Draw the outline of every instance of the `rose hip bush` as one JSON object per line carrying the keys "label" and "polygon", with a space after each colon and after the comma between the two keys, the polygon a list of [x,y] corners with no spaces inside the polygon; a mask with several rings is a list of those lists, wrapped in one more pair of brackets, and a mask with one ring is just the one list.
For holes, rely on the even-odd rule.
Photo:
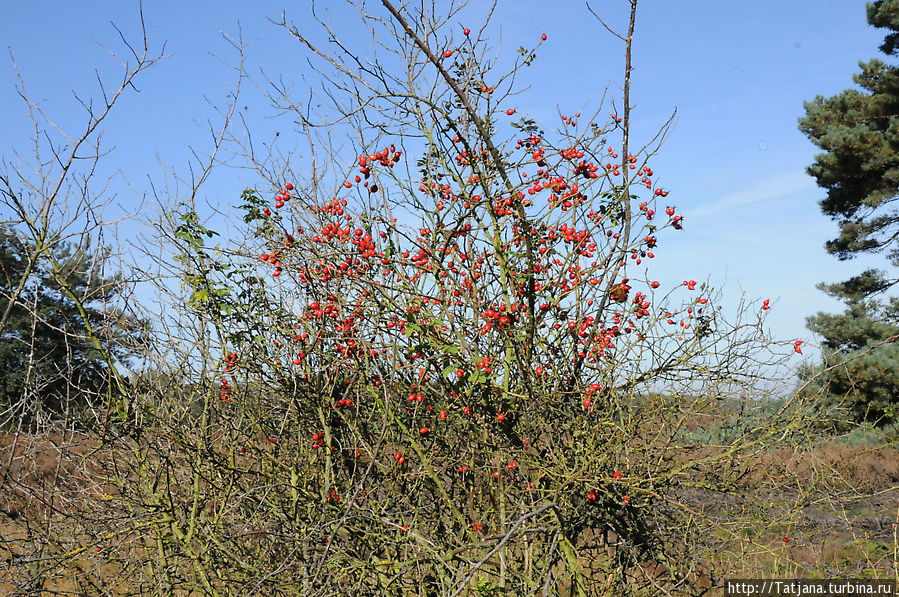
{"label": "rose hip bush", "polygon": [[[760,330],[761,304],[728,320],[720,310],[718,293],[685,270],[676,284],[653,270],[654,258],[690,229],[677,207],[677,193],[660,185],[652,164],[657,146],[634,147],[630,139],[630,51],[636,3],[631,3],[623,106],[562,114],[549,126],[532,121],[513,86],[550,38],[543,34],[505,71],[483,58],[484,35],[452,24],[455,15],[413,14],[383,0],[384,10],[366,20],[396,54],[385,63],[371,58],[361,70],[348,50],[324,51],[285,21],[284,28],[312,51],[333,88],[334,109],[353,126],[354,152],[318,139],[306,114],[311,169],[304,178],[299,164],[256,162],[262,183],[242,193],[243,228],[230,243],[207,245],[216,236],[187,205],[168,222],[197,342],[181,350],[190,395],[163,407],[158,396],[144,403],[142,437],[132,448],[139,462],[121,478],[120,496],[137,516],[166,513],[156,525],[154,572],[160,587],[218,593],[489,595],[691,592],[703,573],[689,558],[691,526],[676,518],[681,486],[699,471],[724,470],[736,455],[796,423],[784,415],[713,454],[692,452],[676,441],[691,417],[713,412],[719,400],[750,386],[770,345]],[[289,105],[287,89],[277,88],[281,105]]]}

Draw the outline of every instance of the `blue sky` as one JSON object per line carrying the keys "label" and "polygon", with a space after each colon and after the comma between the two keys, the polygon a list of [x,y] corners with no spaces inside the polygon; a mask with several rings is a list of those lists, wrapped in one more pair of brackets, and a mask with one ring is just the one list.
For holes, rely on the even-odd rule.
{"label": "blue sky", "polygon": [[[667,201],[677,205],[687,219],[684,233],[667,236],[655,264],[661,281],[706,280],[723,287],[732,305],[744,291],[749,299],[771,298],[774,306],[767,323],[776,338],[814,340],[803,322],[816,311],[840,311],[840,304],[815,289],[817,282],[841,280],[881,260],[868,258],[842,263],[824,252],[823,243],[835,234],[835,224],[820,214],[817,203],[824,194],[804,172],[817,152],[795,126],[804,101],[848,88],[859,61],[875,57],[884,34],[866,25],[864,2],[803,0],[746,2],[642,0],[636,26],[632,99],[635,141],[648,140],[676,108],[677,122],[653,165],[658,181],[672,192]],[[151,45],[172,54],[137,82],[141,93],[128,95],[105,127],[105,143],[115,147],[106,166],[121,171],[111,185],[124,212],[136,206],[151,177],[158,178],[165,169],[183,169],[189,160],[188,145],[205,146],[207,119],[215,118],[208,102],[224,103],[233,75],[225,63],[235,55],[221,33],[253,42],[248,49],[249,70],[296,80],[309,74],[304,51],[266,17],[278,18],[283,10],[298,24],[310,23],[309,3],[229,0],[215,2],[156,0],[143,3]],[[66,129],[82,122],[71,92],[96,97],[95,67],[103,77],[116,77],[117,66],[94,40],[122,49],[111,20],[133,41],[139,37],[136,1],[77,1],[0,2],[0,39],[11,50],[30,94]],[[547,34],[535,65],[526,72],[531,89],[519,99],[518,111],[554,125],[557,115],[594,108],[607,88],[620,106],[622,47],[578,2],[500,1],[490,31],[492,45],[507,55]],[[0,56],[1,154],[28,150],[30,130],[15,89],[11,59]],[[208,202],[224,206],[237,201],[240,189],[258,183],[246,171],[220,170],[205,189]],[[264,135],[272,130],[289,131],[289,123],[275,119],[256,88],[248,87],[242,101]],[[339,30],[346,25],[348,43],[359,43],[350,13],[337,2],[321,1],[315,6]],[[624,28],[627,8],[625,0],[598,0],[590,4],[614,27]],[[457,20],[474,28],[483,8],[474,5]],[[383,13],[378,2],[367,3],[371,13]]]}

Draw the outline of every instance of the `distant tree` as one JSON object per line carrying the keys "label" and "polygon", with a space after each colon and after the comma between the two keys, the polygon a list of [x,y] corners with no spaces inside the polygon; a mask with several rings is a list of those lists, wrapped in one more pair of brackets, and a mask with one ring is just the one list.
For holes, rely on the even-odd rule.
{"label": "distant tree", "polygon": [[[76,415],[87,406],[100,401],[110,388],[110,358],[121,363],[128,361],[134,341],[140,336],[134,319],[125,316],[113,306],[124,285],[119,277],[103,277],[102,272],[108,252],[91,250],[88,241],[80,245],[59,243],[48,257],[37,261],[32,268],[26,285],[10,305],[9,313],[0,335],[0,427],[23,421],[28,428],[41,420]],[[30,256],[36,254],[8,228],[0,226],[0,291],[7,300],[25,275]]]}
{"label": "distant tree", "polygon": [[847,302],[848,309],[842,314],[819,314],[808,318],[808,328],[823,337],[823,366],[808,369],[803,375],[809,378],[824,369],[828,369],[813,385],[823,396],[826,407],[838,403],[846,407],[855,421],[886,423],[897,419],[899,414],[899,346],[895,341],[899,331],[899,299],[891,298],[886,301],[866,300],[863,288],[869,288],[871,272],[867,272],[846,282],[829,285],[818,285],[824,291]]}
{"label": "distant tree", "polygon": [[[838,316],[820,313],[807,319],[809,329],[824,337],[824,366],[804,372],[807,377],[828,368],[819,381],[826,400],[841,400],[859,420],[885,422],[893,418],[899,402],[899,347],[895,344],[899,330],[899,302],[894,298],[878,299],[899,282],[894,273],[899,265],[899,210],[895,207],[899,194],[899,67],[874,59],[860,65],[861,72],[852,78],[861,89],[849,89],[829,98],[819,96],[805,104],[806,115],[799,119],[799,129],[824,151],[807,170],[828,193],[820,203],[822,211],[838,222],[839,236],[825,244],[827,251],[845,261],[863,253],[880,253],[886,256],[892,267],[890,272],[868,270],[842,283],[818,285],[820,289],[846,302],[847,310]],[[867,18],[870,25],[890,30],[879,49],[890,57],[899,50],[899,0],[880,0],[867,5]]]}

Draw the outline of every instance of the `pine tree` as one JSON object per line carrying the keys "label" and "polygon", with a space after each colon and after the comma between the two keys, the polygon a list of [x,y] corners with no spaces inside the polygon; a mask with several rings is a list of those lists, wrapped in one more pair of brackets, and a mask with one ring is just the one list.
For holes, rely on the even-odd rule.
{"label": "pine tree", "polygon": [[[899,333],[899,299],[894,297],[882,302],[866,298],[863,289],[870,288],[872,273],[866,272],[847,282],[829,285],[818,285],[821,289],[838,298],[845,299],[848,309],[842,314],[819,314],[808,318],[808,328],[823,337],[823,365],[804,371],[803,377],[810,378],[824,368],[829,370],[813,383],[813,390],[819,392],[823,399],[822,408],[839,404],[845,407],[854,420],[884,424],[899,418],[899,345],[894,340]],[[890,338],[894,339],[893,343],[883,343]]]}
{"label": "pine tree", "polygon": [[[819,313],[807,320],[808,328],[823,337],[823,365],[803,372],[806,378],[827,369],[815,383],[827,402],[841,402],[859,420],[884,423],[899,415],[899,346],[895,343],[899,330],[899,299],[884,297],[899,281],[894,275],[899,265],[899,210],[895,207],[899,194],[899,67],[874,59],[860,63],[860,72],[853,77],[858,89],[848,89],[828,99],[820,96],[805,104],[806,115],[799,119],[799,129],[823,151],[807,170],[828,193],[820,203],[822,211],[838,222],[839,235],[825,245],[827,251],[844,261],[864,253],[883,253],[891,265],[890,271],[868,270],[843,283],[818,285],[820,289],[846,302],[847,310],[839,315]],[[899,49],[899,0],[880,0],[867,5],[868,24],[889,30],[880,49],[886,56],[894,56]]]}
{"label": "pine tree", "polygon": [[[27,428],[47,419],[78,417],[87,405],[99,403],[111,387],[110,362],[127,363],[131,354],[131,348],[141,336],[137,321],[124,315],[112,306],[123,287],[120,277],[104,277],[100,275],[109,252],[94,253],[88,241],[80,245],[60,244],[54,248],[51,259],[39,260],[28,278],[28,282],[13,305],[5,325],[0,333],[0,427],[23,423]],[[29,248],[9,229],[0,226],[0,293],[7,300],[25,273]],[[83,312],[69,293],[79,298]]]}

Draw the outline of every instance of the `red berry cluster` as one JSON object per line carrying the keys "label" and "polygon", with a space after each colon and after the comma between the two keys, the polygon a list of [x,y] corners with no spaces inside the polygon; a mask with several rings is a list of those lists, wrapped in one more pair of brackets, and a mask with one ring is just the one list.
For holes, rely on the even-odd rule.
{"label": "red berry cluster", "polygon": [[280,259],[281,254],[280,251],[277,251],[273,253],[264,253],[259,256],[260,260],[264,262],[268,263],[274,266],[274,272],[272,273],[273,277],[279,277],[283,269],[283,265]]}
{"label": "red berry cluster", "polygon": [[488,374],[492,373],[491,360],[493,360],[489,357],[484,357],[477,363],[477,367],[484,372]]}
{"label": "red berry cluster", "polygon": [[640,211],[644,212],[647,220],[652,220],[655,213],[654,210],[648,207],[648,202],[641,202],[639,206]]}
{"label": "red berry cluster", "polygon": [[592,403],[592,400],[596,393],[602,389],[601,385],[596,383],[592,383],[588,388],[585,399],[583,401],[583,406],[585,410],[589,410]]}
{"label": "red berry cluster", "polygon": [[221,383],[220,401],[224,402],[232,402],[231,396],[232,390],[227,378],[222,378]]}
{"label": "red berry cluster", "polygon": [[[358,160],[360,175],[355,176],[354,183],[362,183],[365,188],[371,193],[377,192],[378,188],[376,184],[369,184],[368,180],[372,174],[371,167],[376,163],[386,167],[392,168],[400,159],[402,152],[397,150],[393,144],[390,147],[373,154],[360,156]],[[346,181],[343,186],[350,189],[353,185],[353,182]]]}
{"label": "red berry cluster", "polygon": [[635,305],[634,309],[635,317],[638,319],[649,315],[649,311],[648,309],[651,304],[646,295],[640,292],[637,292],[632,300],[632,304]]}
{"label": "red berry cluster", "polygon": [[[295,187],[289,182],[284,184],[284,187],[275,195],[275,208],[278,209],[282,208],[291,197],[290,192]],[[263,207],[263,214],[267,217],[271,216],[272,212],[268,207]]]}
{"label": "red berry cluster", "polygon": [[[586,495],[587,499],[591,501],[598,501],[600,494],[600,490],[591,490]],[[616,481],[620,480],[622,478],[622,474],[616,470],[612,475],[612,479]],[[622,498],[622,504],[626,506],[630,503],[631,499],[629,495],[624,495]]]}
{"label": "red berry cluster", "polygon": [[[232,388],[227,377],[223,377],[221,381],[220,401],[224,402],[232,402]],[[223,371],[225,373],[232,371],[236,366],[238,355],[234,352],[228,353],[225,358],[225,365]]]}
{"label": "red berry cluster", "polygon": [[498,217],[509,216],[513,215],[514,211],[512,207],[516,202],[524,200],[525,196],[522,192],[517,192],[510,196],[503,198],[501,196],[493,206],[494,211]]}
{"label": "red berry cluster", "polygon": [[[481,329],[481,334],[484,335],[492,329],[495,328],[499,330],[506,328],[515,323],[517,319],[516,312],[526,313],[526,307],[522,305],[513,304],[509,307],[507,312],[507,308],[505,303],[501,303],[498,308],[489,308],[482,313],[483,318],[487,321]],[[487,360],[489,365],[489,358]]]}
{"label": "red berry cluster", "polygon": [[324,432],[318,432],[312,435],[312,443],[311,447],[314,449],[318,449],[324,447]]}

